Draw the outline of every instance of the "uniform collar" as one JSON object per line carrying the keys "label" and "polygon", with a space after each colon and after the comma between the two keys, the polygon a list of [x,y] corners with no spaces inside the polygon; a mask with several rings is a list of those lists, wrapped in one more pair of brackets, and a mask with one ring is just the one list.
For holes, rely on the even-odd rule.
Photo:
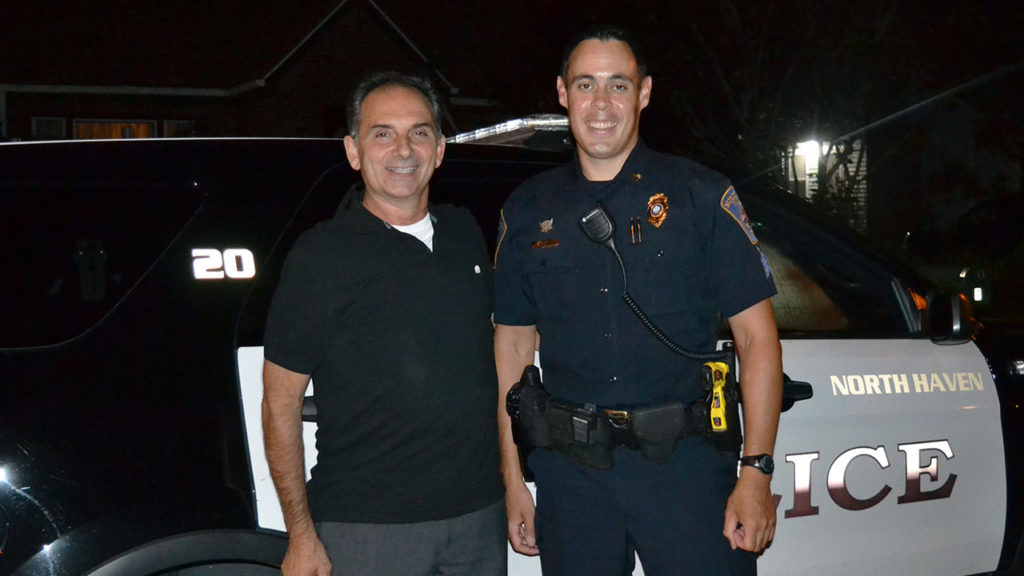
{"label": "uniform collar", "polygon": [[[637,143],[631,151],[625,162],[619,172],[610,182],[637,183],[641,180],[650,154],[650,150],[647,146],[642,138],[638,138]],[[577,183],[584,182],[589,182],[583,174],[579,159],[579,152],[577,151],[573,157],[573,173],[574,179]]]}

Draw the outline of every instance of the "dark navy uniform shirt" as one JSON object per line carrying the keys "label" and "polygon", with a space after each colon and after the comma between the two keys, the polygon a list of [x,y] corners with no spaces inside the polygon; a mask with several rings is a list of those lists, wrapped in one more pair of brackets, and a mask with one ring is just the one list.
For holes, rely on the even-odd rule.
{"label": "dark navy uniform shirt", "polygon": [[622,271],[612,251],[587,239],[579,225],[580,217],[600,203],[616,222],[614,240],[625,266],[629,293],[654,323],[678,345],[694,351],[714,351],[720,322],[775,294],[770,270],[733,188],[725,177],[687,159],[654,152],[639,142],[615,180],[591,183],[583,176],[577,161],[529,179],[514,192],[503,209],[496,260],[496,322],[503,325],[536,326],[540,335],[540,353],[544,384],[552,394],[573,402],[590,402],[602,407],[620,407],[673,400],[692,401],[701,398],[699,362],[683,358],[656,340],[622,300],[624,284]]}

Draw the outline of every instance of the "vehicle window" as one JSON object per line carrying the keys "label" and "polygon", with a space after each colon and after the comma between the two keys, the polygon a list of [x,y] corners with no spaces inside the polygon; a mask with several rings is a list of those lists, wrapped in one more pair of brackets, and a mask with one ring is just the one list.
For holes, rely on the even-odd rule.
{"label": "vehicle window", "polygon": [[57,343],[81,334],[108,313],[154,262],[198,207],[198,196],[194,191],[174,189],[171,185],[133,185],[92,183],[66,184],[29,183],[0,186],[0,228],[8,232],[11,243],[0,257],[0,267],[10,281],[0,283],[0,348],[27,347]]}
{"label": "vehicle window", "polygon": [[803,230],[789,226],[769,226],[759,221],[757,228],[760,247],[771,265],[778,293],[772,300],[781,336],[793,338],[856,337],[884,337],[907,336],[910,330],[893,289],[891,274],[864,261],[854,252],[836,242],[829,242],[822,237],[811,236]]}
{"label": "vehicle window", "polygon": [[772,247],[762,242],[761,248],[770,262],[778,294],[772,300],[777,322],[780,330],[791,332],[825,331],[830,332],[849,329],[851,321],[820,286],[794,262]]}
{"label": "vehicle window", "polygon": [[267,311],[278,283],[284,262],[298,237],[321,222],[330,220],[336,213],[343,198],[359,180],[358,174],[343,161],[332,165],[320,174],[292,216],[273,251],[267,255],[240,317],[238,336],[238,343],[242,346],[261,346]]}

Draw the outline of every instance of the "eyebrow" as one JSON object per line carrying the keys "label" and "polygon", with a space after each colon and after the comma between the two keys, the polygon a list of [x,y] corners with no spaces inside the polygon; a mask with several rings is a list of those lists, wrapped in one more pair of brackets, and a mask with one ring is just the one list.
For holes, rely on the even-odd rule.
{"label": "eyebrow", "polygon": [[[395,130],[395,126],[388,124],[376,124],[368,127],[369,130],[385,129],[390,130]],[[409,128],[413,130],[421,128],[429,128],[430,130],[434,130],[434,125],[430,122],[422,122],[411,126],[413,127]]]}
{"label": "eyebrow", "polygon": [[[608,76],[609,81],[625,81],[630,84],[634,84],[633,80],[626,74],[616,73]],[[596,77],[591,74],[583,74],[575,76],[572,80],[573,85],[574,84],[582,80],[596,81]]]}

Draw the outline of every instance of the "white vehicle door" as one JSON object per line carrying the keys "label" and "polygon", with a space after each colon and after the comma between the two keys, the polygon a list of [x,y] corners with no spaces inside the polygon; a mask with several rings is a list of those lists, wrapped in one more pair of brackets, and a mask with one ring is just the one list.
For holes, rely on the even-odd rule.
{"label": "white vehicle door", "polygon": [[943,346],[917,334],[924,300],[900,280],[849,246],[795,227],[760,219],[757,233],[774,272],[778,294],[773,300],[782,339],[784,372],[794,380],[810,383],[814,396],[794,403],[782,416],[775,451],[776,469],[771,486],[779,504],[776,539],[759,561],[760,575],[971,574],[995,569],[1000,554],[1005,520],[1006,481],[998,397],[989,367],[974,342]]}

